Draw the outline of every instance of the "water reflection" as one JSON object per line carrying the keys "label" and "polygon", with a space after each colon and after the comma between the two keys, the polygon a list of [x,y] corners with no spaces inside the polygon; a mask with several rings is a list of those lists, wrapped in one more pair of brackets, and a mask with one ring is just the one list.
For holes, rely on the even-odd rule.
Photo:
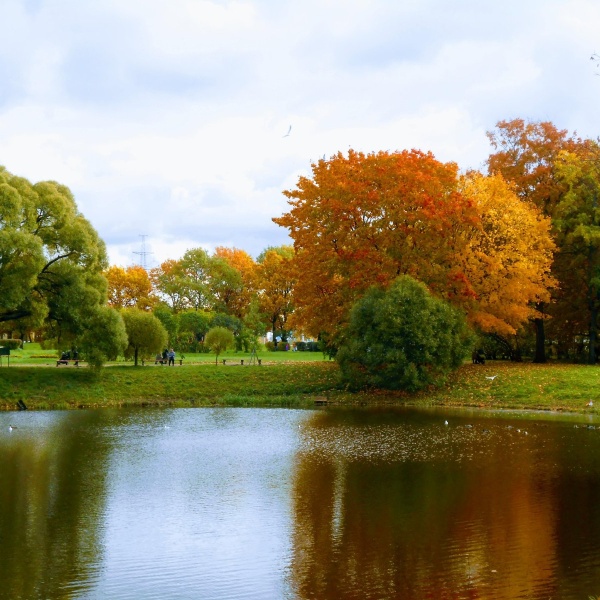
{"label": "water reflection", "polygon": [[[547,423],[454,419],[448,427],[435,413],[327,411],[315,414],[303,427],[303,442],[294,473],[294,552],[292,562],[293,583],[298,598],[492,598],[496,599],[588,597],[600,585],[599,543],[600,525],[593,501],[598,499],[597,466],[600,436],[583,431],[577,440],[571,425],[546,427]],[[564,463],[564,453],[576,453],[577,461]],[[582,491],[575,488],[570,472],[576,472]],[[569,556],[571,565],[564,564],[565,554]],[[594,515],[592,521],[582,515]]]}
{"label": "water reflection", "polygon": [[[315,410],[207,409],[93,411],[0,415],[0,598],[23,599],[159,598],[328,600],[401,598],[567,599],[600,595],[600,429],[587,429],[586,423],[479,413],[400,410]],[[9,433],[9,421],[18,427]]]}
{"label": "water reflection", "polygon": [[23,415],[11,415],[16,427],[12,432],[5,425],[0,433],[0,580],[2,586],[0,596],[13,599],[58,598],[84,593],[102,561],[101,535],[104,509],[107,447],[101,434],[87,435],[99,417],[95,412],[79,413],[67,422],[58,414],[29,413],[25,419]]}

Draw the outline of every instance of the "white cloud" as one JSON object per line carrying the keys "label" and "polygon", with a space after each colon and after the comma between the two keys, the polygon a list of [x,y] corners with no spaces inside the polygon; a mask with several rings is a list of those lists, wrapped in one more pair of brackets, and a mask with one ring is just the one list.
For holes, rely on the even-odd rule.
{"label": "white cloud", "polygon": [[[365,152],[409,148],[431,150],[440,160],[457,162],[461,168],[480,167],[490,150],[484,133],[499,120],[516,117],[553,120],[555,124],[594,138],[599,132],[595,114],[600,84],[588,56],[597,50],[600,7],[594,0],[539,0],[482,4],[473,0],[424,0],[394,3],[383,0],[250,0],[246,1],[154,0],[138,3],[102,0],[90,4],[74,0],[6,0],[0,9],[0,18],[6,23],[0,43],[0,160],[10,171],[34,180],[55,178],[73,189],[80,207],[106,240],[113,263],[134,263],[144,234],[155,262],[178,257],[189,247],[236,246],[256,255],[266,246],[287,242],[287,235],[270,221],[288,206],[280,191],[294,187],[299,175],[310,173],[310,162],[352,147]],[[291,123],[291,136],[283,137]]]}

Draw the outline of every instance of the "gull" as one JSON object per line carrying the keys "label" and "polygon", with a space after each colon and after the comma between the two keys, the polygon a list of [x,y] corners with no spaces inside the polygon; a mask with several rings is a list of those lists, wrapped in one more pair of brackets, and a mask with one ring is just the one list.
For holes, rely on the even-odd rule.
{"label": "gull", "polygon": [[446,419],[444,424],[447,425],[449,424],[447,420]]}
{"label": "gull", "polygon": [[286,134],[283,136],[281,137],[287,137],[289,136],[291,132],[292,126],[290,125],[288,130]]}
{"label": "gull", "polygon": [[495,375],[491,376],[486,376],[486,379],[493,381],[497,376],[498,375]]}
{"label": "gull", "polygon": [[9,430],[12,431],[14,429],[16,429],[16,426],[9,425]]}

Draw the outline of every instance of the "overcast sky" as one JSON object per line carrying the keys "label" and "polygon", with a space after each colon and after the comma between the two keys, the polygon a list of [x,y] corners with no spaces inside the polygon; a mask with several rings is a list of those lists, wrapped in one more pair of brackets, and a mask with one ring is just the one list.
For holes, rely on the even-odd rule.
{"label": "overcast sky", "polygon": [[301,174],[309,174],[311,161],[351,148],[363,151],[417,149],[433,152],[440,161],[456,161],[462,169],[481,168],[491,149],[485,134],[501,119],[547,120],[587,138],[600,136],[600,72],[589,57],[600,50],[600,1],[594,0],[195,0],[0,0],[0,163],[12,173],[37,181],[51,178],[71,187],[80,209],[107,243],[111,263],[126,266],[140,262],[143,239],[149,268],[190,248],[240,247],[255,257],[266,247],[290,242],[286,232],[270,221],[288,208],[281,190],[293,188]]}

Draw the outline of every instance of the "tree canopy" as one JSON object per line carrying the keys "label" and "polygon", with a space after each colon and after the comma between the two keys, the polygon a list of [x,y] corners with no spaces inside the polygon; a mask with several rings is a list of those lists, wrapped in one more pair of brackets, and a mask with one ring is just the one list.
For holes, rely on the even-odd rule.
{"label": "tree canopy", "polygon": [[216,355],[215,360],[215,364],[218,364],[218,356],[234,344],[234,337],[232,332],[225,327],[217,326],[208,331],[205,337],[205,343],[210,350]]}
{"label": "tree canopy", "polygon": [[424,283],[433,294],[462,308],[476,325],[484,330],[514,332],[532,313],[529,302],[547,298],[548,273],[553,247],[549,234],[549,222],[533,207],[524,205],[500,178],[473,174],[460,178],[455,163],[441,163],[431,155],[416,151],[365,155],[351,151],[346,158],[341,154],[313,166],[313,179],[301,177],[295,190],[284,192],[289,199],[290,211],[274,221],[290,230],[296,252],[292,267],[298,278],[294,293],[295,322],[313,336],[325,334],[332,344],[346,323],[352,305],[372,286],[386,290],[399,275],[409,275]]}
{"label": "tree canopy", "polygon": [[[117,329],[105,330],[105,334],[119,339],[119,319],[109,317],[102,309],[107,299],[107,281],[103,273],[107,266],[107,259],[105,245],[89,222],[79,211],[69,188],[54,181],[44,181],[33,184],[23,178],[12,175],[4,168],[0,166],[0,322],[10,325],[18,322],[21,327],[25,324],[29,329],[45,328],[47,337],[55,338],[58,342],[86,337],[86,345],[91,354],[94,340],[87,334],[101,322]],[[95,354],[98,359],[106,353],[100,348]]]}
{"label": "tree canopy", "polygon": [[512,337],[527,320],[539,316],[536,306],[550,299],[549,287],[556,284],[550,273],[555,246],[550,235],[551,220],[540,213],[537,208],[521,201],[500,175],[486,177],[480,174],[473,173],[461,180],[461,192],[472,201],[480,220],[468,235],[468,244],[460,257],[465,275],[468,279],[476,296],[465,305],[471,323],[483,331]]}
{"label": "tree canopy", "polygon": [[432,384],[441,384],[449,372],[461,365],[472,344],[471,334],[462,313],[447,303],[432,296],[425,285],[408,276],[401,276],[385,291],[379,288],[372,288],[352,307],[348,325],[344,332],[336,358],[340,366],[343,378],[351,387],[358,388],[368,386],[382,388],[415,391]]}
{"label": "tree canopy", "polygon": [[148,357],[161,351],[167,343],[168,335],[166,330],[159,319],[150,313],[134,308],[125,309],[121,312],[127,333],[128,343],[124,353],[125,357],[134,359],[134,365],[138,365],[138,359]]}
{"label": "tree canopy", "polygon": [[275,343],[277,330],[281,332],[282,340],[286,342],[290,327],[289,321],[294,309],[293,296],[296,279],[293,263],[294,250],[291,246],[269,247],[259,256],[255,271],[256,275],[256,285],[258,289],[258,310],[264,315],[265,323],[269,325]]}
{"label": "tree canopy", "polygon": [[295,298],[297,318],[307,332],[313,335],[331,331],[336,325],[345,323],[350,307],[371,286],[387,287],[399,274],[410,274],[434,288],[446,290],[455,295],[471,295],[472,291],[464,275],[457,267],[456,256],[465,244],[464,238],[456,234],[467,224],[477,218],[471,204],[457,191],[457,166],[453,163],[442,164],[431,155],[417,151],[381,152],[367,155],[350,150],[347,157],[340,153],[328,161],[321,161],[313,166],[312,178],[300,177],[296,189],[283,192],[289,199],[290,211],[273,221],[289,229],[296,252],[295,264],[298,277]]}
{"label": "tree canopy", "polygon": [[0,322],[27,318],[35,326],[47,319],[63,324],[74,323],[84,316],[87,307],[102,305],[106,299],[106,281],[102,273],[107,264],[105,246],[94,229],[78,210],[71,192],[64,186],[52,181],[46,181],[32,184],[24,178],[16,177],[0,166],[0,291]]}
{"label": "tree canopy", "polygon": [[125,268],[117,266],[112,266],[105,272],[108,282],[108,302],[110,306],[117,308],[137,307],[142,310],[148,310],[156,306],[158,299],[153,292],[153,286],[147,271],[142,267],[138,265],[134,265]]}

